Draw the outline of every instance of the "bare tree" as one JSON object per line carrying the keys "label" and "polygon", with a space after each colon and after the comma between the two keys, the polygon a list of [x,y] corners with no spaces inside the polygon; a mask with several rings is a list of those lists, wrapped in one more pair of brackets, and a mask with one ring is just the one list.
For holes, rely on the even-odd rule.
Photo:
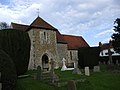
{"label": "bare tree", "polygon": [[5,22],[0,22],[0,30],[9,28],[9,25]]}

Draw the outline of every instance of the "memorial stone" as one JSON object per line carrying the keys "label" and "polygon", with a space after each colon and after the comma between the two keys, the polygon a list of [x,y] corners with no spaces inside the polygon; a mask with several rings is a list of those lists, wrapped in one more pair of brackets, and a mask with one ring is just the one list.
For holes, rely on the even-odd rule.
{"label": "memorial stone", "polygon": [[70,80],[69,82],[68,80],[68,90],[78,90],[76,88],[76,84],[74,80]]}
{"label": "memorial stone", "polygon": [[59,81],[59,77],[55,74],[54,70],[55,64],[55,60],[54,62],[52,58],[51,60],[51,65],[50,78],[51,80],[50,81],[51,83],[55,83],[55,82]]}
{"label": "memorial stone", "polygon": [[100,66],[94,66],[94,67],[93,71],[96,72],[100,72]]}
{"label": "memorial stone", "polygon": [[38,66],[37,69],[37,74],[36,78],[37,80],[41,80],[42,78],[42,71],[40,66]]}
{"label": "memorial stone", "polygon": [[75,74],[82,74],[78,67],[78,60],[75,60],[74,65],[74,69],[72,73]]}
{"label": "memorial stone", "polygon": [[63,71],[67,70],[67,68],[65,64],[65,60],[66,61],[64,57],[62,60],[62,66],[61,71]]}
{"label": "memorial stone", "polygon": [[89,67],[85,67],[85,74],[86,76],[90,76]]}

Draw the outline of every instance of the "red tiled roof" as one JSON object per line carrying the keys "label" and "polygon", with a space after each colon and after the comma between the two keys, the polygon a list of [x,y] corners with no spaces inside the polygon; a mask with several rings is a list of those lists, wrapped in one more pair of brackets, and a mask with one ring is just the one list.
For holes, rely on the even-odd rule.
{"label": "red tiled roof", "polygon": [[63,35],[55,28],[42,19],[43,18],[37,17],[30,26],[28,25],[24,25],[15,23],[11,23],[12,28],[15,29],[26,31],[28,31],[32,28],[41,28],[49,30],[53,30],[56,31],[57,44],[58,43],[68,44],[68,49],[77,49],[81,47],[89,47],[89,46],[83,38],[79,36],[64,35]]}
{"label": "red tiled roof", "polygon": [[30,26],[31,27],[40,28],[49,29],[56,30],[56,28],[55,28],[51,25],[38,16],[32,23]]}
{"label": "red tiled roof", "polygon": [[89,47],[89,46],[85,40],[80,36],[76,36],[68,35],[63,35],[64,39],[68,44],[68,49],[71,50],[75,50],[81,47]]}
{"label": "red tiled roof", "polygon": [[29,26],[27,25],[25,25],[14,23],[12,21],[11,25],[13,29],[15,29],[25,31],[27,30]]}
{"label": "red tiled roof", "polygon": [[56,33],[57,43],[64,43],[62,44],[66,43],[64,44],[68,43],[64,40],[63,34],[62,36],[61,34],[57,29]]}

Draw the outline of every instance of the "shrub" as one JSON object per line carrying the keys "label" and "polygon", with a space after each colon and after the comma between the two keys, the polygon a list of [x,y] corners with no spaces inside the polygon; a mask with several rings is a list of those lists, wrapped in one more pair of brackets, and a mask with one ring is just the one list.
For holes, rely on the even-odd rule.
{"label": "shrub", "polygon": [[2,86],[2,90],[15,90],[15,87],[17,78],[16,69],[14,64],[12,60],[8,54],[7,54],[2,50],[0,50],[0,66],[1,78]]}
{"label": "shrub", "polygon": [[99,58],[100,48],[98,47],[88,47],[90,48],[82,47],[84,48],[79,48],[78,53],[78,59],[79,59],[78,63],[81,68],[85,68],[83,67],[88,66],[91,68],[93,68],[93,66],[98,65]]}
{"label": "shrub", "polygon": [[11,58],[15,64],[17,72],[17,75],[20,75],[26,72],[28,67],[29,60],[30,54],[30,39],[28,33],[23,31],[11,29],[4,29],[6,30],[1,30],[0,33],[0,49],[1,47],[3,51],[4,50]]}

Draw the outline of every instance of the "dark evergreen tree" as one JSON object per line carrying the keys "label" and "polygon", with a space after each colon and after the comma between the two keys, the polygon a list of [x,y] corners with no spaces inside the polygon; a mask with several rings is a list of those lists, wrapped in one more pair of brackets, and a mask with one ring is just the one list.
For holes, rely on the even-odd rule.
{"label": "dark evergreen tree", "polygon": [[30,39],[28,33],[23,31],[12,29],[3,29],[5,30],[0,30],[0,49],[4,51],[10,56],[14,63],[16,68],[17,75],[19,75],[23,74],[27,71],[28,67],[29,60],[30,54]]}
{"label": "dark evergreen tree", "polygon": [[117,18],[114,23],[115,24],[117,25],[115,25],[113,31],[114,29],[115,33],[114,32],[112,36],[113,42],[112,43],[114,50],[118,53],[120,53],[120,18]]}

